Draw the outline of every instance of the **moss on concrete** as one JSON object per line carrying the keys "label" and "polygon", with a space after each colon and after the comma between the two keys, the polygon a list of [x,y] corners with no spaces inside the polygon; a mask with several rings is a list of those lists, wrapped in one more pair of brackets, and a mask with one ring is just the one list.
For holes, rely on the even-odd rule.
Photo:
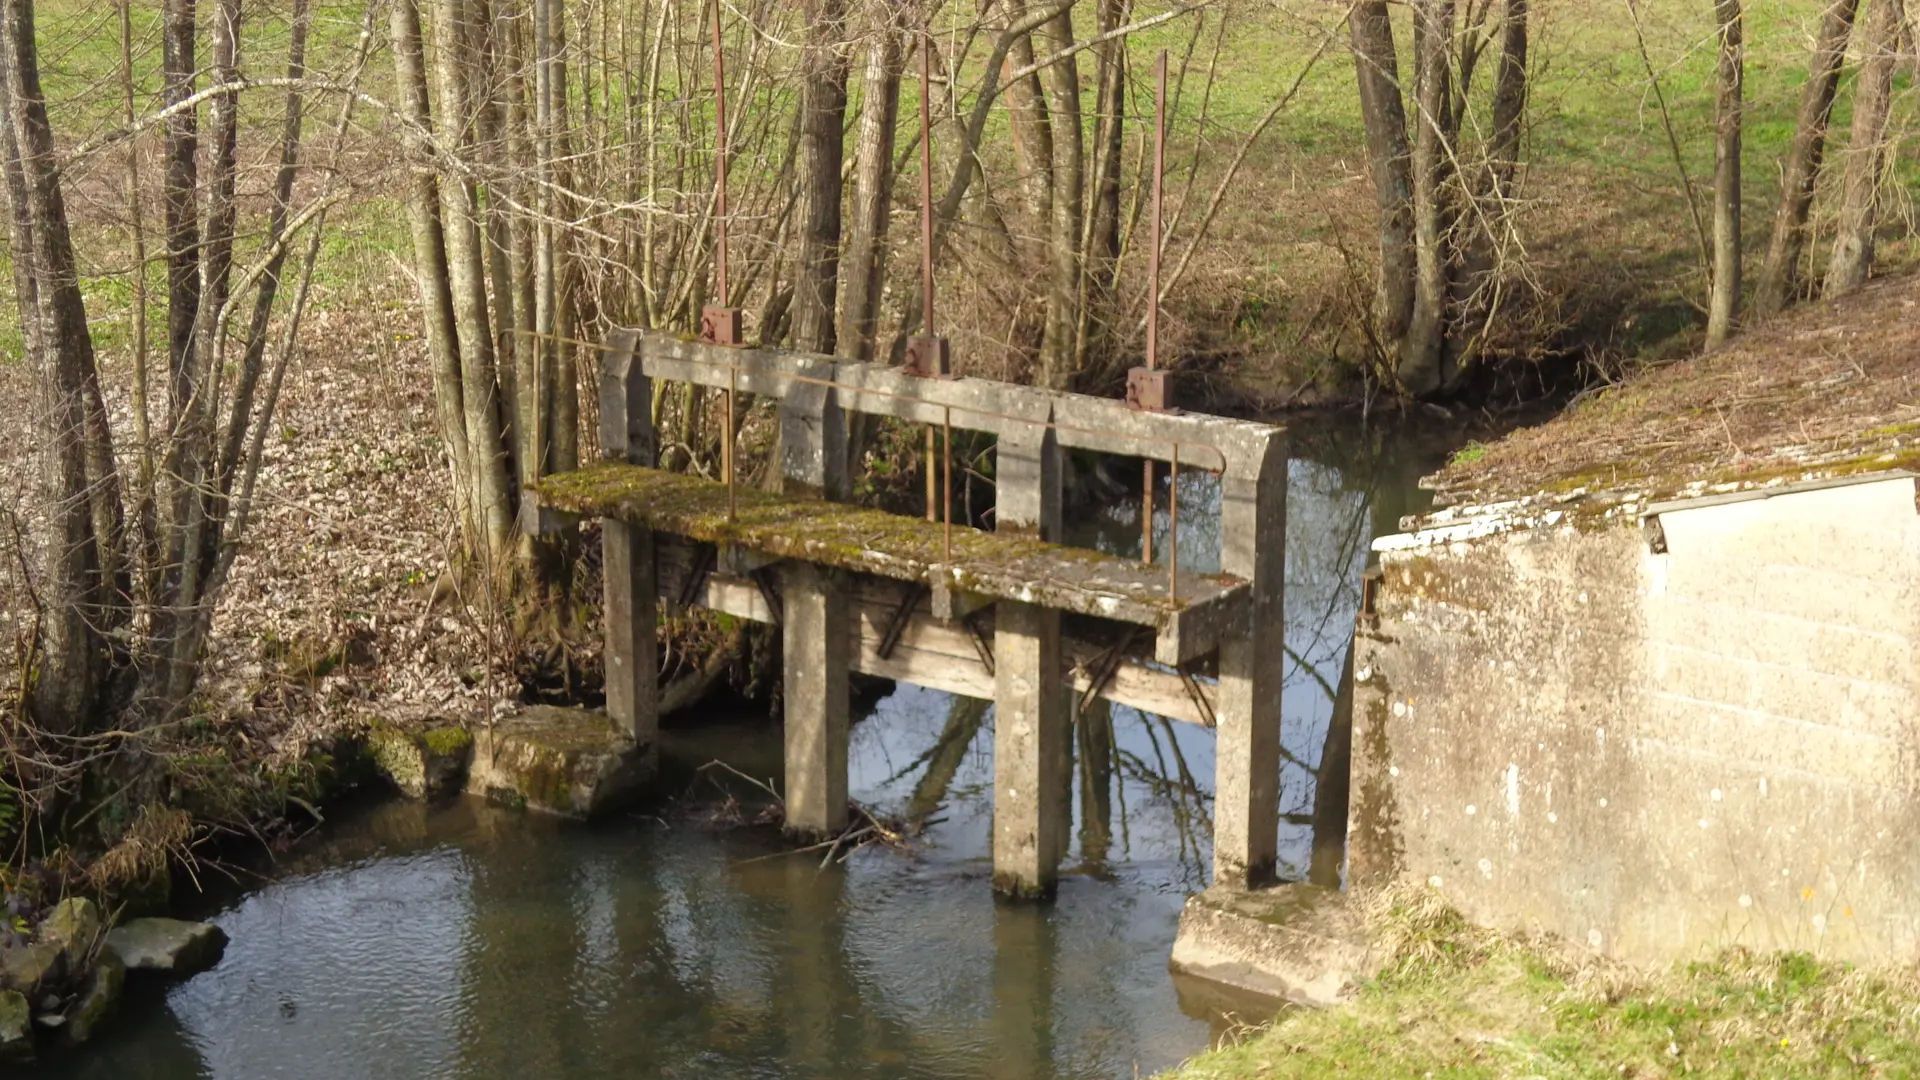
{"label": "moss on concrete", "polygon": [[698,477],[612,462],[542,479],[535,488],[544,505],[575,514],[613,517],[687,538],[901,580],[938,584],[1003,599],[1018,599],[1076,613],[1114,618],[1164,629],[1177,612],[1219,602],[1244,590],[1245,585],[1226,575],[1180,574],[1178,604],[1168,601],[1166,570],[1134,559],[1041,541],[1025,535],[952,528],[950,558],[945,525],[863,507],[742,488],[735,489],[730,517],[727,487]]}

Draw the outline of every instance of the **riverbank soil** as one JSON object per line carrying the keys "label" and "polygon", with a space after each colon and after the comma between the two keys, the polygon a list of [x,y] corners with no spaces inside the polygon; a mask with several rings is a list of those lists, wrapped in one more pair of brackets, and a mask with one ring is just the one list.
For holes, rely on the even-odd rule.
{"label": "riverbank soil", "polygon": [[1663,969],[1634,969],[1584,954],[1557,940],[1519,938],[1471,927],[1428,891],[1404,890],[1371,898],[1367,917],[1375,945],[1386,954],[1387,969],[1348,1005],[1326,1010],[1289,1010],[1269,1029],[1200,1057],[1168,1075],[1174,1080],[1203,1080],[1446,1077],[1462,1080],[1534,1077],[1905,1077],[1920,1069],[1920,984],[1910,972],[1872,974],[1800,954],[1757,955],[1737,950]]}
{"label": "riverbank soil", "polygon": [[1441,505],[1495,503],[1543,494],[1560,499],[1606,492],[1661,497],[1912,467],[1920,463],[1920,371],[1913,362],[1920,351],[1920,272],[1878,279],[1859,292],[1835,301],[1808,305],[1736,338],[1729,346],[1693,360],[1664,364],[1622,382],[1594,387],[1553,421],[1460,451],[1433,480]]}

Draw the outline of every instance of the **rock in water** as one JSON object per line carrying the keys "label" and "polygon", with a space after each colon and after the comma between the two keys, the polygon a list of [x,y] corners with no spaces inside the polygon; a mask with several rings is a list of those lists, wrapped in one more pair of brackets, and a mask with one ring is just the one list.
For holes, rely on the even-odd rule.
{"label": "rock in water", "polygon": [[17,991],[0,991],[0,1061],[31,1061],[35,1055],[30,1006],[27,998]]}
{"label": "rock in water", "polygon": [[410,798],[429,798],[460,791],[474,746],[473,735],[457,725],[417,732],[381,725],[369,732],[368,743],[376,768]]}
{"label": "rock in water", "polygon": [[9,946],[0,950],[0,989],[18,992],[30,1001],[38,998],[44,990],[58,984],[64,977],[67,970],[65,954],[60,944],[42,941],[27,945]]}
{"label": "rock in water", "polygon": [[569,817],[589,818],[615,808],[653,775],[655,747],[637,747],[601,712],[537,705],[496,721],[490,728],[477,731],[467,790],[500,802]]}
{"label": "rock in water", "polygon": [[219,927],[211,924],[164,918],[143,918],[130,921],[109,931],[106,939],[107,949],[117,955],[128,970],[157,972],[183,978],[214,966],[222,957],[229,936]]}
{"label": "rock in water", "polygon": [[126,969],[116,954],[109,950],[102,950],[80,993],[65,1015],[65,1022],[60,1029],[65,1042],[76,1045],[89,1040],[117,1008],[124,988]]}
{"label": "rock in water", "polygon": [[37,936],[40,941],[60,947],[64,954],[68,971],[77,972],[84,969],[89,956],[100,939],[103,927],[99,910],[92,901],[81,897],[71,897],[60,902],[41,923]]}

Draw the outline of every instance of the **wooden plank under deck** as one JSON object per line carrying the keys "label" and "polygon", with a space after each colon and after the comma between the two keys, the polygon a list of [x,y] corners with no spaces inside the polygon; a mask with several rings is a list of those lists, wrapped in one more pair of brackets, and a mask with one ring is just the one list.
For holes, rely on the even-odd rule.
{"label": "wooden plank under deck", "polygon": [[[853,669],[861,673],[985,700],[995,698],[994,676],[982,654],[992,654],[992,612],[987,609],[974,618],[972,626],[935,617],[928,595],[918,596],[892,650],[884,657],[879,650],[908,586],[889,580],[857,575],[848,601],[855,640]],[[1095,696],[1151,714],[1212,727],[1217,706],[1217,686],[1207,677],[1187,678],[1123,649],[1117,658],[1108,655],[1108,647],[1066,637],[1062,642],[1063,678],[1084,695],[1101,669],[1111,666],[1111,674]],[[746,576],[710,569],[689,591],[688,580],[697,556],[692,543],[672,538],[657,542],[658,593],[665,602],[706,608],[751,621],[776,624],[777,593]]]}
{"label": "wooden plank under deck", "polygon": [[954,526],[950,562],[946,557],[943,524],[843,503],[736,488],[734,518],[729,520],[727,487],[697,477],[627,464],[603,463],[539,480],[534,490],[542,510],[615,518],[678,537],[900,581],[924,584],[942,595],[942,608],[953,593],[1030,603],[1068,612],[1147,627],[1155,633],[1154,659],[1173,666],[1213,653],[1222,637],[1246,623],[1250,591],[1245,583],[1225,575],[1179,574],[1177,601],[1169,599],[1166,569],[1095,551]]}

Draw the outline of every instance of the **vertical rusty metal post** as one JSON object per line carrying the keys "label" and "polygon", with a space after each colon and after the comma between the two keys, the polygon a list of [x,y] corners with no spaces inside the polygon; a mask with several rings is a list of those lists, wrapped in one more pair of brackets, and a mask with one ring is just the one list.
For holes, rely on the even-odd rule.
{"label": "vertical rusty metal post", "polygon": [[935,468],[936,454],[934,427],[928,423],[924,429],[924,440],[925,510],[926,520],[930,523],[937,521],[937,477]]}
{"label": "vertical rusty metal post", "polygon": [[1177,580],[1179,569],[1178,537],[1179,517],[1179,443],[1175,442],[1172,446],[1170,469],[1170,494],[1169,498],[1170,532],[1168,543],[1169,565],[1169,602],[1178,605],[1178,584]]}
{"label": "vertical rusty metal post", "polygon": [[721,0],[713,0],[711,33],[715,83],[716,153],[715,229],[716,233],[715,282],[718,303],[724,307],[730,302],[727,253],[727,185],[728,139],[723,44],[720,12]]}
{"label": "vertical rusty metal post", "polygon": [[930,54],[933,42],[930,26],[923,23],[920,54],[921,66],[920,97],[921,157],[921,217],[923,296],[925,333],[930,337],[937,335],[935,312],[935,291],[933,257],[934,231],[932,198],[930,100],[932,91]]}
{"label": "vertical rusty metal post", "polygon": [[728,505],[728,520],[733,523],[736,519],[735,446],[734,424],[738,366],[729,363],[729,383],[724,406],[725,410],[723,459]]}
{"label": "vertical rusty metal post", "polygon": [[952,493],[951,420],[951,406],[944,406],[943,425],[943,478],[944,562],[950,565],[952,561],[951,543],[952,539]]}
{"label": "vertical rusty metal post", "polygon": [[[1162,234],[1165,110],[1168,51],[1161,49],[1156,60],[1156,103],[1154,168],[1150,212],[1149,268],[1149,304],[1147,319],[1146,368],[1150,371],[1158,369],[1158,319],[1160,303],[1160,273]],[[1152,563],[1153,557],[1154,460],[1147,458],[1143,466],[1143,562]]]}

